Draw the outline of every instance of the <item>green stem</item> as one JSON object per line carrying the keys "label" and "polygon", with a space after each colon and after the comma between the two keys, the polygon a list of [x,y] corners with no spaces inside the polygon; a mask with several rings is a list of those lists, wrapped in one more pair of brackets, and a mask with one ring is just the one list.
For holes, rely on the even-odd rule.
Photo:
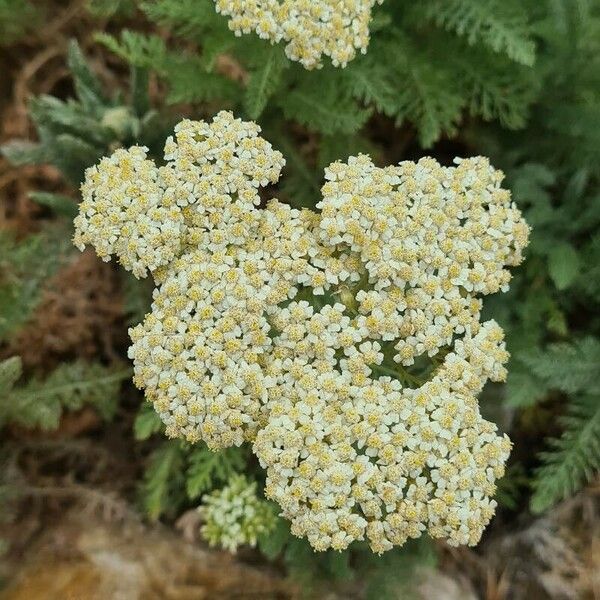
{"label": "green stem", "polygon": [[406,382],[415,384],[419,386],[423,385],[423,381],[407,372],[403,367],[397,367],[396,369],[383,365],[373,364],[369,365],[372,370],[381,374],[391,376],[399,380],[404,383]]}

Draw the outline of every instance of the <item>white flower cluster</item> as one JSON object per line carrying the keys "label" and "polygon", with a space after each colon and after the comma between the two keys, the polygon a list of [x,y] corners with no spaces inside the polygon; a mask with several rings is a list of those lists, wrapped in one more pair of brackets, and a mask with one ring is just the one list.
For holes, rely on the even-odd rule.
{"label": "white flower cluster", "polygon": [[[296,279],[308,280],[318,270],[308,264],[307,257],[314,245],[307,228],[306,219],[300,212],[273,200],[263,211],[249,211],[256,216],[252,233],[225,248],[190,250],[174,261],[154,295],[152,310],[143,323],[130,331],[133,344],[129,352],[135,366],[135,381],[142,387],[167,426],[167,435],[174,437],[184,437],[191,443],[203,439],[213,450],[239,444],[246,440],[253,440],[260,425],[268,398],[267,389],[276,383],[263,375],[263,367],[269,359],[273,346],[265,307],[277,305],[295,294]],[[238,218],[245,219],[247,213],[241,212]]]}
{"label": "white flower cluster", "polygon": [[[180,253],[168,263],[141,259],[158,282],[151,311],[142,324],[130,330],[136,381],[166,424],[168,436],[206,442],[214,450],[249,441],[267,473],[266,495],[278,503],[296,535],[305,536],[316,550],[345,549],[352,541],[366,539],[374,551],[383,552],[423,533],[446,538],[453,544],[476,544],[494,511],[495,480],[503,474],[511,442],[480,416],[476,397],[487,380],[503,380],[507,354],[499,325],[480,321],[481,295],[507,289],[510,276],[507,267],[520,263],[530,230],[500,184],[503,175],[482,158],[461,160],[446,169],[430,158],[379,169],[364,155],[328,166],[320,213],[295,210],[275,200],[258,210],[258,188],[277,179],[283,160],[258,134],[258,128],[221,112],[212,124],[183,122],[166,145],[167,166],[158,168],[156,204],[181,216],[160,226],[173,228]],[[125,189],[135,169],[114,167],[108,187],[97,175],[103,164],[120,165],[114,156],[87,173],[85,215],[97,214],[93,229],[80,217],[77,236],[83,235],[106,254],[104,230],[112,225],[114,190]],[[146,196],[129,194],[129,210],[138,215],[136,200]],[[149,238],[138,234],[135,220],[128,234],[135,240]],[[121,226],[119,244],[129,247]],[[122,203],[118,202],[113,212],[121,218]]]}
{"label": "white flower cluster", "polygon": [[157,273],[184,252],[186,247],[203,247],[213,251],[226,248],[237,240],[245,240],[259,216],[253,209],[260,202],[258,188],[278,180],[284,161],[280,152],[274,150],[266,140],[258,136],[260,129],[256,124],[235,119],[231,113],[223,111],[210,123],[184,120],[175,127],[175,138],[170,137],[165,144],[165,166],[157,167],[153,161],[146,158],[147,148],[133,146],[130,150],[118,149],[111,157],[102,159],[99,164],[88,169],[81,189],[83,198],[75,224],[74,244],[81,249],[87,244],[93,245],[101,259],[108,261],[114,253],[123,266],[139,277],[145,277],[148,271]]}
{"label": "white flower cluster", "polygon": [[139,277],[145,277],[148,270],[152,271],[171,262],[180,252],[183,216],[179,207],[165,202],[160,172],[153,161],[146,159],[147,148],[134,147],[129,150],[119,149],[109,158],[103,158],[98,165],[87,170],[85,181],[81,188],[83,198],[78,215],[75,219],[75,229],[74,244],[81,250],[88,244],[93,244],[99,257],[107,262],[114,253],[123,266]]}
{"label": "white flower cluster", "polygon": [[217,12],[230,17],[229,27],[238,36],[255,31],[261,38],[269,40],[274,44],[283,40],[287,43],[285,50],[286,54],[291,60],[299,62],[307,69],[313,69],[322,66],[322,55],[329,56],[334,66],[345,67],[355,56],[357,50],[365,54],[369,41],[369,27],[373,5],[384,0],[280,0],[215,0]]}
{"label": "white flower cluster", "polygon": [[270,505],[258,497],[256,491],[256,482],[249,482],[244,476],[236,475],[229,480],[226,486],[203,497],[201,506],[197,510],[203,520],[203,524],[200,530],[203,537],[211,546],[217,545],[233,553],[242,545],[256,546],[258,537],[269,533],[275,525],[276,517]]}

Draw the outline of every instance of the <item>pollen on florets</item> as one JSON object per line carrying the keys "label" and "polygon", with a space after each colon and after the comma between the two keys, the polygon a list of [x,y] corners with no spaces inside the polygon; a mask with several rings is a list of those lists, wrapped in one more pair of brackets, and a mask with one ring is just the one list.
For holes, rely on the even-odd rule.
{"label": "pollen on florets", "polygon": [[166,433],[171,437],[182,437],[192,442],[202,439],[214,450],[253,440],[260,424],[266,417],[267,389],[276,382],[262,373],[272,347],[266,307],[275,306],[294,296],[298,288],[298,273],[309,275],[317,270],[308,264],[308,254],[314,244],[304,224],[302,212],[272,200],[264,210],[256,211],[252,234],[241,241],[223,237],[223,247],[207,245],[205,250],[190,250],[174,262],[155,292],[151,311],[142,323],[129,331],[133,342],[128,355],[134,360],[135,382],[146,390],[146,394],[167,426]]}
{"label": "pollen on florets", "polygon": [[147,159],[147,147],[134,147],[128,150],[119,149],[109,158],[103,158],[98,165],[87,169],[84,183],[81,187],[82,197],[79,213],[74,222],[75,226],[74,244],[81,250],[88,244],[94,245],[97,255],[107,262],[114,253],[125,268],[132,271],[137,277],[142,277],[173,260],[180,252],[183,218],[180,207],[164,201],[164,188],[159,171],[153,161]]}
{"label": "pollen on florets", "polygon": [[510,267],[520,263],[530,230],[501,184],[503,175],[482,158],[456,159],[455,166],[443,167],[431,158],[378,169],[366,155],[329,165],[318,212],[294,209],[274,199],[259,209],[258,189],[277,180],[284,160],[259,134],[259,127],[220,112],[212,123],[182,121],[165,145],[165,166],[157,168],[142,149],[121,150],[88,171],[75,239],[79,246],[90,242],[105,260],[113,253],[139,277],[150,271],[157,285],[151,310],[142,323],[130,330],[134,378],[165,424],[167,435],[218,449],[249,442],[266,472],[265,495],[278,504],[296,536],[306,537],[315,550],[343,549],[356,540],[365,540],[379,554],[425,533],[453,544],[476,544],[494,512],[495,481],[503,475],[511,441],[480,415],[477,397],[487,381],[503,381],[508,357],[501,328],[493,321],[481,322],[481,296],[508,289]]}
{"label": "pollen on florets", "polygon": [[147,148],[120,149],[87,170],[81,189],[83,198],[75,224],[74,244],[81,249],[88,244],[94,246],[98,255],[105,261],[115,254],[123,266],[139,277],[146,277],[148,270],[160,279],[163,268],[182,254],[187,247],[203,247],[214,251],[228,247],[235,240],[244,241],[254,227],[257,215],[253,209],[260,201],[258,189],[276,181],[285,162],[281,154],[259,135],[261,129],[256,124],[235,119],[231,112],[222,111],[210,123],[185,120],[176,125],[175,136],[166,140],[164,157],[167,165],[159,167],[147,157]]}
{"label": "pollen on florets", "polygon": [[333,65],[344,67],[356,56],[357,51],[365,53],[369,42],[369,27],[373,6],[384,0],[347,0],[343,2],[331,0],[263,0],[256,2],[241,2],[234,0],[215,0],[217,12],[229,16],[229,27],[237,36],[255,31],[261,38],[274,42],[286,41],[285,53],[291,60],[299,62],[307,69],[313,69],[322,66],[322,56],[330,57]]}

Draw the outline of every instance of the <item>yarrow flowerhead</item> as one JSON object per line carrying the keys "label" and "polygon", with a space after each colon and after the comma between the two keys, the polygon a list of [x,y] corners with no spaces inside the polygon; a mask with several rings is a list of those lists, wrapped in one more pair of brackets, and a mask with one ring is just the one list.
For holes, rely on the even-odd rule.
{"label": "yarrow flowerhead", "polygon": [[[364,154],[327,167],[320,212],[293,209],[275,200],[258,209],[258,188],[277,179],[284,159],[258,136],[259,128],[221,112],[211,124],[183,121],[165,147],[166,167],[155,168],[142,154],[134,170],[122,150],[89,171],[83,188],[86,199],[77,222],[76,242],[92,242],[102,257],[114,251],[127,269],[150,269],[157,283],[152,308],[143,323],[130,330],[136,381],[165,423],[168,436],[206,442],[214,450],[249,441],[267,475],[265,495],[279,504],[295,535],[306,537],[316,550],[343,549],[356,540],[367,540],[374,552],[383,552],[425,532],[455,544],[475,544],[494,513],[495,480],[503,475],[511,442],[481,417],[476,397],[488,380],[503,381],[508,357],[501,328],[494,321],[480,322],[481,296],[508,289],[509,267],[520,263],[530,230],[501,184],[503,176],[483,158],[457,159],[454,167],[442,167],[432,158],[379,169]],[[152,172],[152,204],[175,215],[155,225],[172,231],[172,239],[136,230],[146,195],[126,187],[134,172]],[[143,243],[160,258],[140,258]],[[130,229],[123,213],[124,204],[133,218]]]}
{"label": "yarrow flowerhead", "polygon": [[344,67],[355,57],[357,50],[365,54],[369,41],[369,27],[373,5],[384,0],[289,0],[263,0],[248,2],[237,0],[215,0],[217,12],[230,17],[229,26],[237,36],[255,31],[261,38],[269,40],[274,43],[284,40],[287,44],[285,50],[286,54],[291,60],[299,62],[307,69],[322,67],[322,55],[330,57],[334,66]]}
{"label": "yarrow flowerhead", "polygon": [[249,482],[243,475],[235,475],[229,481],[226,486],[203,497],[201,506],[197,509],[203,521],[200,531],[203,538],[212,546],[217,545],[231,552],[236,552],[237,548],[242,545],[256,546],[259,535],[267,535],[274,528],[276,521],[276,516],[271,505],[258,497],[256,491],[256,482]]}
{"label": "yarrow flowerhead", "polygon": [[179,206],[169,203],[164,196],[165,189],[162,183],[159,170],[153,161],[146,159],[147,148],[134,147],[129,150],[119,149],[109,158],[103,158],[98,165],[87,170],[85,181],[81,189],[83,198],[78,215],[75,220],[76,233],[74,239],[75,245],[82,250],[86,244],[93,244],[97,253],[103,260],[108,261],[111,254],[115,254],[123,266],[139,277],[145,277],[148,270],[153,271],[171,262],[179,253],[181,245],[183,217]]}

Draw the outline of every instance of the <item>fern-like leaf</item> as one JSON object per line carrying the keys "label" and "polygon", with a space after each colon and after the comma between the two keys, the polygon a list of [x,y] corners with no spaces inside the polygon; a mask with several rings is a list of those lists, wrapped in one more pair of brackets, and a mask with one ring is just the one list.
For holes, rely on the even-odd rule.
{"label": "fern-like leaf", "polygon": [[13,356],[0,362],[0,397],[4,398],[11,392],[14,386],[21,376],[22,372],[22,363],[21,358],[17,356]]}
{"label": "fern-like leaf", "polygon": [[162,430],[164,426],[159,416],[150,403],[146,402],[141,406],[134,422],[134,436],[136,440],[141,441],[148,439],[155,433],[157,433]]}
{"label": "fern-like leaf", "polygon": [[182,444],[174,439],[163,442],[150,456],[148,466],[145,472],[141,488],[141,500],[145,511],[150,520],[155,521],[164,513],[175,512],[184,498],[184,474],[183,470],[185,454]]}
{"label": "fern-like leaf", "polygon": [[167,51],[164,41],[158,35],[146,35],[128,30],[123,30],[119,39],[104,33],[96,33],[95,40],[102,44],[112,52],[133,66],[151,69],[160,73],[168,68]]}
{"label": "fern-like leaf", "polygon": [[558,501],[568,497],[578,490],[585,482],[590,480],[600,469],[600,395],[581,395],[571,401],[567,415],[561,419],[564,430],[562,437],[548,441],[550,449],[540,455],[542,466],[537,469],[533,483],[534,493],[531,499],[531,508],[534,513],[542,512]]}
{"label": "fern-like leaf", "polygon": [[375,41],[372,45],[378,56],[394,56],[395,60],[390,67],[390,76],[397,91],[392,115],[399,126],[406,120],[412,122],[416,127],[420,143],[424,147],[429,147],[443,135],[453,135],[465,104],[465,95],[452,70],[444,62],[441,48],[428,49],[418,42],[408,37],[398,30],[394,30],[388,38]]}
{"label": "fern-like leaf", "polygon": [[217,452],[213,452],[206,447],[202,446],[194,448],[189,456],[189,464],[186,474],[186,486],[188,497],[194,500],[220,483],[225,482],[234,474],[240,472],[245,464],[244,451],[237,447],[227,448]]}
{"label": "fern-like leaf", "polygon": [[65,195],[46,192],[29,192],[28,197],[35,202],[41,205],[49,208],[58,215],[66,217],[71,221],[78,214],[77,205],[73,199]]}
{"label": "fern-like leaf", "polygon": [[289,62],[280,48],[276,46],[268,46],[264,56],[260,56],[260,61],[258,66],[252,74],[248,83],[245,94],[244,105],[248,114],[251,119],[256,120],[262,113],[269,99],[276,91],[282,81],[282,75],[285,68],[289,66]]}
{"label": "fern-like leaf", "polygon": [[547,387],[557,389],[567,393],[574,393],[586,392],[595,394],[600,392],[600,382],[598,378],[600,371],[600,339],[589,336],[571,343],[559,343],[551,345],[545,350],[534,349],[520,353],[517,357],[533,374],[544,382]]}
{"label": "fern-like leaf", "polygon": [[236,83],[216,73],[207,72],[202,60],[197,56],[185,56],[168,50],[163,40],[156,35],[147,35],[127,30],[123,30],[119,39],[107,34],[97,34],[96,39],[131,65],[138,68],[151,69],[169,82],[169,94],[167,99],[169,103],[192,102],[200,102],[218,99],[225,100],[234,98],[239,88]]}
{"label": "fern-like leaf", "polygon": [[286,117],[303,124],[314,130],[325,134],[354,133],[361,129],[371,114],[371,110],[358,107],[348,90],[338,85],[336,78],[331,76],[330,69],[324,69],[316,73],[298,73],[291,92],[280,97],[278,102]]}
{"label": "fern-like leaf", "polygon": [[[213,0],[179,0],[175,3],[171,0],[150,0],[141,3],[142,9],[151,20],[162,26],[168,27],[172,32],[185,37],[199,36],[208,28],[214,27],[216,22],[220,21],[221,25],[227,28],[225,19],[216,13]],[[230,31],[229,38],[233,37]]]}
{"label": "fern-like leaf", "polygon": [[381,63],[378,56],[367,55],[358,59],[346,69],[349,84],[355,97],[368,105],[372,103],[379,112],[392,117],[398,109],[398,90],[392,78],[391,73],[387,65]]}
{"label": "fern-like leaf", "polygon": [[97,110],[108,103],[108,99],[105,95],[102,89],[101,83],[92,71],[76,41],[72,40],[69,44],[68,53],[68,63],[73,79],[77,96],[81,102],[82,106],[89,112]]}
{"label": "fern-like leaf", "polygon": [[175,59],[172,53],[166,57],[171,61],[171,67],[164,71],[163,75],[169,84],[169,93],[166,101],[173,104],[179,103],[217,101],[222,105],[226,103],[233,104],[239,95],[240,88],[237,83],[217,73],[207,72],[202,61],[199,57],[189,57],[185,60]]}
{"label": "fern-like leaf", "polygon": [[460,35],[465,36],[471,46],[480,40],[496,52],[505,52],[511,59],[522,64],[530,66],[534,63],[535,55],[535,46],[531,38],[531,27],[528,21],[528,13],[520,0],[428,0],[425,13],[439,25]]}
{"label": "fern-like leaf", "polygon": [[62,364],[45,378],[34,378],[22,385],[13,387],[4,394],[0,408],[0,423],[10,422],[26,427],[38,427],[45,430],[57,429],[63,409],[76,410],[87,404],[93,405],[103,418],[108,419],[112,417],[116,410],[121,381],[130,375],[130,370],[91,363],[76,362]]}
{"label": "fern-like leaf", "polygon": [[48,227],[40,233],[29,236],[19,243],[6,232],[0,233],[0,340],[9,339],[12,334],[27,321],[39,302],[44,283],[54,274],[65,261],[67,256],[73,249],[70,242],[68,229],[61,227]]}

